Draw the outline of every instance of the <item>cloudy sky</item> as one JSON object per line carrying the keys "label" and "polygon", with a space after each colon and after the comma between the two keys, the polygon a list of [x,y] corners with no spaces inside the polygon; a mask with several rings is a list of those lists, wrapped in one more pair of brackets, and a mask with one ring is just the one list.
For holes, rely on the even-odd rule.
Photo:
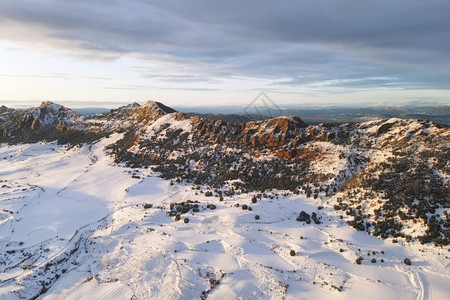
{"label": "cloudy sky", "polygon": [[153,99],[172,105],[243,105],[252,101],[263,90],[278,104],[330,103],[365,104],[396,104],[406,103],[439,104],[450,103],[450,1],[399,0],[395,1],[327,0],[277,1],[205,1],[97,0],[0,0],[0,103],[19,106],[28,103],[49,100],[73,106],[106,106]]}

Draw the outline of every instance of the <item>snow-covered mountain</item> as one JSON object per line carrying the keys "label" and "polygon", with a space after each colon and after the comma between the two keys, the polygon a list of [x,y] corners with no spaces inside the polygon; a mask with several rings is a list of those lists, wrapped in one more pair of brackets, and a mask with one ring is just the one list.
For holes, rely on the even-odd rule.
{"label": "snow-covered mountain", "polygon": [[[158,102],[150,101],[141,105],[134,103],[97,116],[82,116],[58,104],[47,102],[36,108],[20,110],[0,107],[1,152],[0,179],[3,183],[0,192],[0,268],[0,298],[74,297],[100,289],[97,294],[111,297],[166,298],[296,298],[309,290],[312,296],[331,297],[342,291],[343,298],[357,296],[367,282],[379,289],[374,298],[396,295],[401,287],[410,286],[403,298],[427,293],[423,277],[431,278],[439,296],[449,292],[438,282],[448,279],[449,216],[450,130],[425,120],[405,119],[389,119],[358,123],[307,125],[299,117],[287,117],[237,124],[195,116],[189,117]],[[417,263],[408,279],[392,280],[412,264],[406,258],[419,261],[425,252],[432,258],[426,271]],[[391,278],[384,283],[377,283],[370,273]],[[381,268],[379,273],[369,267]],[[272,262],[262,259],[266,255]]]}
{"label": "snow-covered mountain", "polygon": [[[133,167],[152,166],[163,178],[223,189],[225,194],[246,193],[255,191],[264,192],[274,189],[289,191],[296,194],[303,193],[316,198],[335,202],[334,207],[343,214],[350,224],[357,229],[385,238],[391,236],[449,245],[449,218],[442,213],[448,209],[449,182],[449,144],[450,130],[424,120],[387,119],[357,124],[323,124],[310,127],[297,117],[282,117],[256,122],[238,124],[198,117],[190,118],[158,102],[150,101],[141,105],[134,103],[95,117],[81,116],[69,109],[55,103],[45,102],[39,107],[25,110],[2,110],[0,127],[5,141],[30,141],[56,139],[64,143],[90,142],[116,132],[123,132],[123,138],[107,147],[117,162]],[[424,224],[424,229],[414,233],[410,230],[413,221]]]}

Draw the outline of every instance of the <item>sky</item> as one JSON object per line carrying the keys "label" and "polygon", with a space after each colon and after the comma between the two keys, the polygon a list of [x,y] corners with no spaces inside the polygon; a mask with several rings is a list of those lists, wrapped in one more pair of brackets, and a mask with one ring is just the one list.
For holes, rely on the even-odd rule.
{"label": "sky", "polygon": [[250,104],[262,90],[278,105],[327,104],[366,105],[401,105],[406,104],[433,105],[450,103],[450,1],[400,0],[395,1],[327,0],[280,1],[225,1],[205,0],[201,1],[101,0],[0,0],[0,103],[13,107],[27,106],[45,101],[52,101],[72,107],[112,107],[133,102],[156,100],[172,106],[235,106]]}

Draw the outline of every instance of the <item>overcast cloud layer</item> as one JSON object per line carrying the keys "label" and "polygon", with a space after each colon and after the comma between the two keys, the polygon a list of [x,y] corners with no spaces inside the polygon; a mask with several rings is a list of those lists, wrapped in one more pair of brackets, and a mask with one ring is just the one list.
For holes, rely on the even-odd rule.
{"label": "overcast cloud layer", "polygon": [[450,90],[450,1],[419,1],[415,0],[377,1],[344,0],[334,1],[154,1],[123,0],[32,1],[2,0],[0,4],[0,40],[32,51],[63,50],[69,56],[85,61],[114,61],[124,57],[132,57],[141,61],[141,65],[127,66],[139,76],[168,89],[224,89],[229,80],[259,80],[265,84],[260,89],[293,92],[303,87],[337,94],[376,88]]}

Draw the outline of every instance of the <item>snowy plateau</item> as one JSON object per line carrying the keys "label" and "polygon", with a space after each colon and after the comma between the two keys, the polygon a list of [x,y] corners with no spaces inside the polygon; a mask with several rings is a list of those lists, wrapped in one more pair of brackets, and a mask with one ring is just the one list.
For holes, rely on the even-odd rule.
{"label": "snowy plateau", "polygon": [[[424,121],[392,119],[361,124],[311,127],[294,118],[280,118],[243,125],[239,134],[236,125],[185,117],[165,106],[152,102],[141,106],[131,105],[101,116],[83,117],[55,104],[45,103],[39,108],[20,111],[0,107],[0,124],[3,131],[3,141],[0,147],[0,299],[433,299],[450,299],[450,250],[448,244],[448,210],[449,130]],[[424,182],[414,181],[421,188],[408,200],[400,200],[389,194],[389,186],[368,186],[367,182],[397,180],[393,175],[404,162],[397,161],[400,151],[410,150],[424,155],[415,160],[414,173],[404,170],[405,178],[422,175]],[[264,168],[277,169],[266,189],[257,190]],[[219,172],[220,163],[207,164],[215,159],[230,162],[226,176]],[[394,217],[388,219],[391,202],[400,204]],[[318,181],[312,182],[296,176],[297,169]],[[273,178],[284,178],[281,173],[288,176],[272,187]],[[401,177],[398,181],[402,190],[409,189]],[[93,139],[85,140],[73,132],[80,132]],[[384,230],[385,224],[393,224],[393,229]],[[242,174],[258,179],[256,184]],[[288,169],[280,169],[279,164],[288,165]],[[383,217],[386,223],[376,224]],[[430,189],[423,192],[421,184]]]}

